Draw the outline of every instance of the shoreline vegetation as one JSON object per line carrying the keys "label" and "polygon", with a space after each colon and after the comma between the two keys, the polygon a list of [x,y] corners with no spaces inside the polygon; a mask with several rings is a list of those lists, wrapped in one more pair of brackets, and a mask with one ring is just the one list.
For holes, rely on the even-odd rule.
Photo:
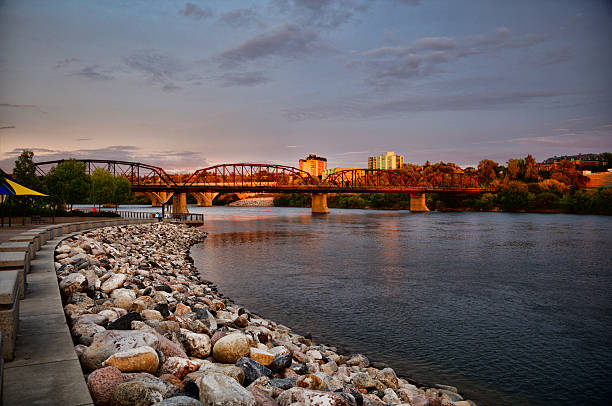
{"label": "shoreline vegetation", "polygon": [[336,348],[315,343],[309,335],[303,336],[282,325],[263,318],[223,297],[211,281],[202,280],[189,255],[189,248],[206,237],[203,231],[181,225],[161,224],[112,227],[90,231],[64,240],[55,251],[55,266],[67,319],[88,387],[96,405],[286,406],[297,403],[324,406],[378,406],[400,404],[440,406],[475,406],[474,402],[463,399],[455,387],[437,384],[427,385],[397,376],[393,369],[379,365],[376,369],[364,355],[342,355]]}

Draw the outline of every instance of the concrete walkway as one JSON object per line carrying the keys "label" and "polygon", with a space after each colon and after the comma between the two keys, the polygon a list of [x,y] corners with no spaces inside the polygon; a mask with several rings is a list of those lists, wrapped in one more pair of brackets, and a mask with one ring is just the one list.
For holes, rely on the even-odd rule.
{"label": "concrete walkway", "polygon": [[89,393],[65,317],[54,264],[54,251],[60,241],[80,232],[63,235],[48,241],[37,253],[31,264],[30,272],[27,277],[27,285],[26,298],[20,301],[20,325],[16,343],[16,351],[14,360],[4,364],[3,400],[5,406],[61,405],[66,406],[93,405],[93,401]]}

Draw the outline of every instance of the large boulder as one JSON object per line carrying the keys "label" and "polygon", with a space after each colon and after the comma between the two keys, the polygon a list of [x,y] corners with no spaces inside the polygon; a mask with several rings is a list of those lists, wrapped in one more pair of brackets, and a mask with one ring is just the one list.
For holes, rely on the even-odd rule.
{"label": "large boulder", "polygon": [[213,356],[218,362],[234,364],[239,358],[246,357],[250,354],[250,348],[248,339],[243,333],[232,333],[221,338],[214,344],[213,351]]}
{"label": "large boulder", "polygon": [[199,388],[200,400],[205,406],[255,406],[256,402],[252,394],[240,385],[236,380],[225,375],[214,373],[208,373],[201,376],[196,382]]}
{"label": "large boulder", "polygon": [[159,343],[157,336],[146,331],[118,330],[109,330],[95,334],[92,343],[83,353],[81,360],[83,367],[87,370],[91,371],[102,367],[102,363],[115,353],[143,346],[149,346],[153,348],[157,348]]}
{"label": "large boulder", "polygon": [[115,353],[116,354],[111,355],[103,364],[105,366],[113,366],[124,372],[146,372],[152,374],[156,372],[159,364],[159,359],[156,351],[152,348],[148,346],[142,346]]}
{"label": "large boulder", "polygon": [[156,403],[150,406],[204,406],[204,404],[198,400],[187,396],[175,396],[177,397],[167,398],[160,402]]}
{"label": "large boulder", "polygon": [[200,364],[190,360],[186,358],[174,357],[169,357],[163,364],[160,370],[160,373],[172,374],[178,378],[181,379],[188,374],[196,371],[200,368]]}
{"label": "large boulder", "polygon": [[87,385],[95,404],[99,406],[105,406],[109,404],[112,395],[120,384],[121,385],[124,381],[121,371],[115,367],[110,366],[95,370],[87,377]]}
{"label": "large boulder", "polygon": [[100,290],[105,293],[109,293],[116,289],[120,288],[123,284],[127,278],[127,275],[123,274],[114,274],[103,283],[102,284]]}
{"label": "large boulder", "polygon": [[162,394],[156,385],[147,382],[139,381],[131,381],[119,385],[111,397],[111,406],[146,406],[160,402],[164,399]]}
{"label": "large boulder", "polygon": [[245,380],[244,384],[247,386],[254,381],[261,377],[268,377],[272,375],[272,371],[263,365],[252,359],[251,358],[243,357],[236,362],[236,366],[240,367],[243,371],[245,376]]}
{"label": "large boulder", "polygon": [[207,334],[202,334],[194,333],[186,329],[180,329],[180,340],[189,355],[194,357],[201,358],[206,358],[210,354],[211,348],[210,338]]}

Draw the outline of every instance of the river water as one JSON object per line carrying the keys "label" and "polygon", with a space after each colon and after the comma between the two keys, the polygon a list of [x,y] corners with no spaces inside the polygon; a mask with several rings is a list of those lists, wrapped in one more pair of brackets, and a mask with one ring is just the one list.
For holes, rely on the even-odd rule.
{"label": "river water", "polygon": [[482,405],[609,405],[612,398],[612,218],[600,216],[492,213],[411,213],[404,211],[333,210],[328,216],[311,216],[310,209],[286,208],[205,208],[208,239],[192,248],[192,256],[203,277],[217,283],[222,293],[254,312],[294,328],[299,333],[311,332],[315,341],[366,354],[371,359],[389,364],[401,375],[429,383],[444,383],[458,386],[462,394]]}

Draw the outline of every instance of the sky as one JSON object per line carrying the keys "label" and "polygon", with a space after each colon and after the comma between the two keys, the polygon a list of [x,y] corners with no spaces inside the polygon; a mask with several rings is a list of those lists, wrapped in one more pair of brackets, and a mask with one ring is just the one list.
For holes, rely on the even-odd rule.
{"label": "sky", "polygon": [[224,0],[0,0],[0,167],[9,171],[23,148],[34,151],[36,161],[69,158],[121,159],[161,166],[169,171],[188,171],[222,163],[272,163],[295,166],[310,153],[328,158],[328,167],[367,167],[367,157],[394,150],[412,164],[443,161],[470,167],[487,157],[505,165],[508,159],[533,155],[538,162],[555,155],[612,151],[612,1],[606,0],[273,0],[244,1]]}

